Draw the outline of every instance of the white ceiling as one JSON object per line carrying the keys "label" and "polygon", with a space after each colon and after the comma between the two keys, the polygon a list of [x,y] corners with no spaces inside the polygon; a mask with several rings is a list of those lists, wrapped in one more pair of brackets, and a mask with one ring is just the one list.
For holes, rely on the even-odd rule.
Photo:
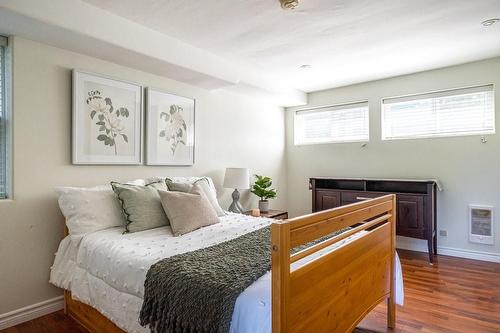
{"label": "white ceiling", "polygon": [[235,62],[152,29],[80,0],[0,0],[0,32],[4,35],[25,38],[137,69],[189,84],[191,86],[210,90],[224,89],[254,97],[268,100],[281,106],[303,105],[307,103],[307,95],[302,91],[293,88],[281,78],[246,64]]}
{"label": "white ceiling", "polygon": [[[294,88],[305,91],[312,91],[442,67],[496,56],[500,55],[500,23],[487,28],[479,24],[484,20],[494,17],[500,17],[500,0],[302,0],[299,8],[294,11],[283,11],[276,0],[83,0],[100,8],[222,57],[231,62],[253,67],[280,78]],[[298,69],[302,64],[309,64],[313,67],[308,70]]]}

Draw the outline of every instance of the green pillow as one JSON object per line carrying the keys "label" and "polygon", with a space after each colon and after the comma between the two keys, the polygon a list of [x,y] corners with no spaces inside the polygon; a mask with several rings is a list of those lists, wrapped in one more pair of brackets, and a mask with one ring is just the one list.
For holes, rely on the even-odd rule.
{"label": "green pillow", "polygon": [[158,189],[163,190],[167,190],[165,183],[161,182],[152,183],[145,185],[137,185],[123,184],[111,181],[111,185],[120,202],[124,214],[126,218],[126,232],[136,232],[150,229],[168,225],[169,221],[163,209],[158,191]]}
{"label": "green pillow", "polygon": [[194,184],[189,183],[173,182],[171,179],[167,178],[165,179],[166,187],[167,185],[169,191],[182,192],[187,193],[191,192],[193,185]]}
{"label": "green pillow", "polygon": [[165,183],[169,190],[172,191],[182,192],[189,193],[192,191],[193,185],[197,184],[205,194],[211,205],[214,209],[218,217],[225,216],[226,214],[219,204],[217,200],[216,194],[212,188],[208,179],[206,178],[202,178],[192,183],[180,183],[174,182],[170,179],[166,177]]}

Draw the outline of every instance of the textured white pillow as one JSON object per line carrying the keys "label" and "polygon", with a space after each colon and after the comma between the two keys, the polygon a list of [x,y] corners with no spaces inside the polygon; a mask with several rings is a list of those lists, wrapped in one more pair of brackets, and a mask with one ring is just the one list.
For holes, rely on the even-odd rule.
{"label": "textured white pillow", "polygon": [[133,185],[140,185],[145,186],[147,184],[146,179],[137,179],[129,181],[128,181],[124,184]]}
{"label": "textured white pillow", "polygon": [[57,187],[56,190],[59,196],[58,202],[62,213],[65,217],[67,221],[67,226],[72,240],[78,241],[86,234],[101,230],[119,226],[125,226],[126,222],[122,212],[120,204],[110,185],[103,185],[90,188],[64,187]]}

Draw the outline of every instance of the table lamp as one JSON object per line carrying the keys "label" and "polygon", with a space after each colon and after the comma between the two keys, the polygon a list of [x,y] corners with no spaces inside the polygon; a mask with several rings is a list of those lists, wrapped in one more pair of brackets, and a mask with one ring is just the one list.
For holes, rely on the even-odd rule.
{"label": "table lamp", "polygon": [[223,187],[226,188],[234,188],[234,192],[232,193],[232,197],[233,201],[228,209],[231,212],[238,213],[242,213],[244,212],[243,208],[239,202],[240,194],[238,189],[250,189],[249,178],[249,168],[226,168]]}

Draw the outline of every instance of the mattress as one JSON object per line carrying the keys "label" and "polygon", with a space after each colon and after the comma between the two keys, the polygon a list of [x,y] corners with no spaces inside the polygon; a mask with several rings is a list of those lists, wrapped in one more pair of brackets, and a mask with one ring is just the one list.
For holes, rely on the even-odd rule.
{"label": "mattress", "polygon": [[[74,298],[95,308],[126,332],[149,332],[149,329],[140,326],[138,322],[144,290],[144,283],[149,266],[160,260],[175,255],[211,246],[221,242],[236,238],[242,235],[269,225],[274,220],[230,213],[221,218],[221,223],[205,227],[179,237],[174,237],[169,226],[135,233],[123,234],[124,228],[111,228],[86,235],[78,245],[67,237],[61,243],[51,270],[50,282],[57,286],[71,291]],[[271,275],[269,271],[241,293],[236,302],[231,325],[231,333],[271,333]],[[403,304],[401,268],[398,259],[397,272],[397,302]],[[310,256],[294,263],[292,270],[314,258]],[[337,247],[363,234],[358,233],[333,246]],[[332,248],[327,248],[322,251],[328,251]]]}

